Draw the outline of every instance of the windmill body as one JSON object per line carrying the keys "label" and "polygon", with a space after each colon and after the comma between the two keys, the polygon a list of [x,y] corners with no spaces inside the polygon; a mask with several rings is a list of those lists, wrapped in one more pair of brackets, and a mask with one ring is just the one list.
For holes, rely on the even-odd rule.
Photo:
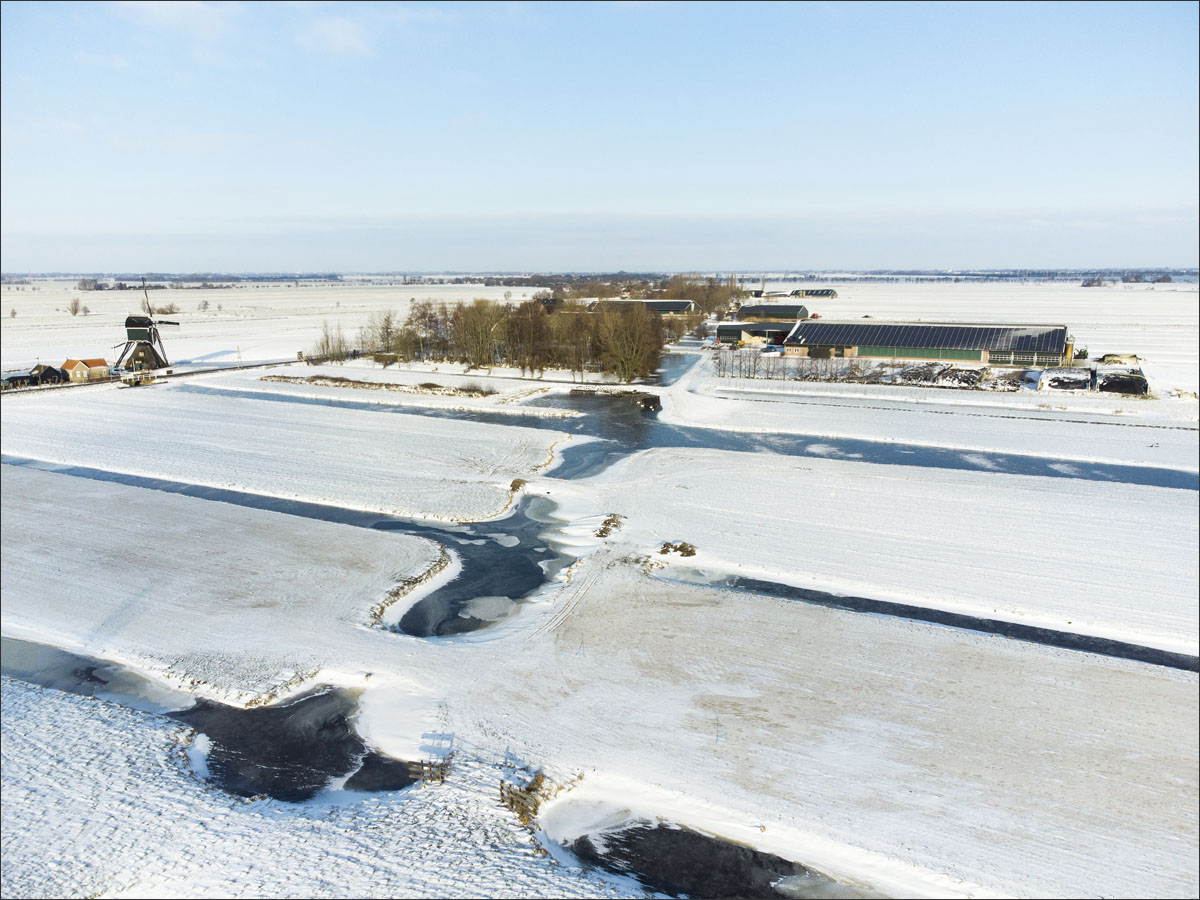
{"label": "windmill body", "polygon": [[159,331],[159,325],[178,325],[178,322],[157,321],[146,315],[131,315],[126,318],[125,324],[127,340],[115,364],[119,367],[128,359],[128,368],[134,371],[148,371],[165,367],[169,364]]}

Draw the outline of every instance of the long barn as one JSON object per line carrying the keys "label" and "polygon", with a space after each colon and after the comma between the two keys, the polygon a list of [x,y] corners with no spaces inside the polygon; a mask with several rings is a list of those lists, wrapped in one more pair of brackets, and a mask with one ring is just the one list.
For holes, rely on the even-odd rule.
{"label": "long barn", "polygon": [[951,323],[914,323],[822,320],[798,322],[784,341],[785,354],[818,358],[859,357],[884,359],[970,361],[1002,366],[1056,366],[1069,363],[1073,356],[1074,340],[1063,325],[1014,325]]}

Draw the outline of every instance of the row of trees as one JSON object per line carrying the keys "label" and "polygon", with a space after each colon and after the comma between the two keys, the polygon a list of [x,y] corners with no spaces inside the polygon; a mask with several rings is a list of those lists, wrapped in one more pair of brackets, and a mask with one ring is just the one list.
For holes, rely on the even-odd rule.
{"label": "row of trees", "polygon": [[331,329],[327,322],[312,354],[320,359],[340,360],[359,352],[372,354],[385,361],[461,362],[472,368],[488,368],[499,365],[519,368],[523,374],[540,374],[547,368],[566,369],[582,379],[587,372],[609,372],[625,383],[654,373],[658,368],[666,333],[658,317],[639,304],[611,305],[590,314],[584,306],[568,302],[548,312],[546,305],[534,299],[515,305],[479,299],[452,305],[427,301],[414,304],[403,322],[392,310],[374,313],[354,344],[345,338],[339,325]]}

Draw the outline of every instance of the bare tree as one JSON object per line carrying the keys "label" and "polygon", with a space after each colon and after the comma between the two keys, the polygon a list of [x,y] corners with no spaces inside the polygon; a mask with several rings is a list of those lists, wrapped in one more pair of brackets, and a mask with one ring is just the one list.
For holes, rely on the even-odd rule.
{"label": "bare tree", "polygon": [[521,369],[522,374],[544,371],[549,355],[549,329],[546,321],[547,315],[544,305],[538,301],[530,300],[521,304],[505,318],[505,334],[510,361]]}
{"label": "bare tree", "polygon": [[81,308],[81,300],[77,297],[71,298],[71,300],[67,308],[72,316],[77,316]]}
{"label": "bare tree", "polygon": [[367,326],[370,341],[373,349],[377,349],[383,352],[394,352],[397,338],[397,321],[395,313],[391,309],[380,312],[375,312],[369,316]]}
{"label": "bare tree", "polygon": [[314,349],[313,355],[324,361],[340,362],[349,355],[349,347],[339,322],[335,329],[331,329],[327,320],[323,324],[322,333]]}
{"label": "bare tree", "polygon": [[451,315],[452,342],[457,352],[471,368],[486,368],[494,365],[497,352],[498,328],[504,320],[504,309],[485,299],[476,299],[470,304],[461,303],[456,306]]}
{"label": "bare tree", "polygon": [[608,304],[599,315],[598,332],[603,362],[606,370],[615,373],[620,381],[629,382],[638,377],[653,374],[659,363],[663,342],[659,320],[641,304]]}

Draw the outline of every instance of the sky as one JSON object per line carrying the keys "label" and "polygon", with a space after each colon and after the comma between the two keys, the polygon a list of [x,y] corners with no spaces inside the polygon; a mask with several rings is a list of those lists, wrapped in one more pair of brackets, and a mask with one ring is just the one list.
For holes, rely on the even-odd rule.
{"label": "sky", "polygon": [[1198,3],[461,3],[177,2],[0,3],[0,267],[5,271],[690,271],[919,268],[1197,266],[1200,240]]}

